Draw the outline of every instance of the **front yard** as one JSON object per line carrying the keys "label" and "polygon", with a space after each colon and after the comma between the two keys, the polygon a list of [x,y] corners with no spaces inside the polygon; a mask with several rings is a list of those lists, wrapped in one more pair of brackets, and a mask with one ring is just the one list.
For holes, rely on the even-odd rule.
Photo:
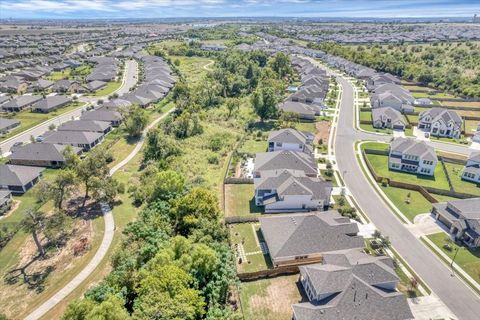
{"label": "front yard", "polygon": [[461,179],[462,169],[463,171],[464,166],[460,164],[445,163],[446,168],[451,181],[455,191],[458,192],[471,194],[480,196],[480,189],[477,183],[471,182],[466,181]]}
{"label": "front yard", "polygon": [[302,290],[298,275],[292,275],[254,281],[255,282],[245,282],[240,284],[240,298],[242,306],[244,318],[246,320],[254,320],[258,319],[267,320],[288,320],[292,319],[292,312],[291,305],[297,303],[307,301],[306,297],[302,297]]}
{"label": "front yard", "polygon": [[112,82],[108,82],[105,86],[94,93],[93,96],[99,97],[108,96],[121,87],[122,83],[122,81],[110,81]]}
{"label": "front yard", "polygon": [[268,269],[272,267],[272,264],[266,249],[261,232],[259,223],[240,223],[238,224],[230,224],[228,227],[230,231],[230,236],[231,244],[236,255],[236,260],[237,270],[239,273],[254,272]]}
{"label": "front yard", "polygon": [[[446,239],[450,238],[445,232],[441,232],[439,233],[433,234],[425,236],[430,240],[439,248],[451,259],[455,256],[456,251],[458,250],[454,261],[457,264],[474,279],[480,284],[480,249],[470,249],[466,247],[458,245],[452,242],[448,242],[451,249],[449,250],[443,246],[447,243]],[[452,261],[450,260],[447,262],[449,263]]]}
{"label": "front yard", "polygon": [[381,186],[382,190],[385,194],[405,216],[413,223],[415,216],[422,213],[426,213],[431,211],[432,205],[420,192],[416,191],[399,188],[391,187],[392,186],[385,187]]}

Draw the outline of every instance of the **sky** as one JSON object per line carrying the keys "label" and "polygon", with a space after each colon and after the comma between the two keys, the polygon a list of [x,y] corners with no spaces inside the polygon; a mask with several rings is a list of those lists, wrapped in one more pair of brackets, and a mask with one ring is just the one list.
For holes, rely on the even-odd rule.
{"label": "sky", "polygon": [[380,18],[423,17],[471,17],[475,13],[480,14],[480,0],[391,0],[387,1],[373,0],[231,0],[139,0],[135,1],[123,0],[0,0],[0,19],[16,18],[81,19],[92,18],[165,18],[188,17],[321,17],[329,18],[340,17],[363,18],[367,17]]}

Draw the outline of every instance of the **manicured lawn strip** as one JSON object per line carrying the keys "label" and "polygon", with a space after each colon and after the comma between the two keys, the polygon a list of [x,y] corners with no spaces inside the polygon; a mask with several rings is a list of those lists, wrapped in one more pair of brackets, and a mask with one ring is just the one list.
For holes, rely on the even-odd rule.
{"label": "manicured lawn strip", "polygon": [[[480,249],[470,249],[466,247],[458,245],[452,242],[449,243],[452,248],[451,252],[443,247],[446,243],[445,239],[449,237],[446,233],[442,232],[425,236],[430,240],[439,248],[451,259],[455,256],[456,251],[458,248],[458,252],[456,256],[454,262],[458,265],[474,279],[478,282],[480,282]],[[450,265],[451,260],[447,261]]]}
{"label": "manicured lawn strip", "polygon": [[[476,130],[480,123],[480,121],[476,120],[466,120],[465,123],[465,133],[472,133],[476,132]],[[477,111],[476,113],[477,115],[478,116],[480,112]]]}
{"label": "manicured lawn strip", "polygon": [[[430,289],[423,281],[410,267],[406,262],[398,253],[394,248],[390,248],[390,249],[393,254],[395,259],[396,259],[408,270],[410,274],[414,275],[417,279],[419,284],[424,288],[428,295],[432,294]],[[397,267],[395,271],[396,271],[404,285],[408,286],[409,280],[405,273],[399,268]],[[418,296],[422,296],[421,292],[417,289],[415,290],[417,295]],[[403,276],[403,281],[402,279]],[[404,281],[406,280],[407,282]]]}
{"label": "manicured lawn strip", "polygon": [[439,98],[456,98],[456,97],[447,93],[442,93],[431,94],[424,92],[413,92],[411,93],[414,98],[428,98],[432,99]]}
{"label": "manicured lawn strip", "polygon": [[368,149],[375,150],[388,151],[389,149],[389,144],[385,143],[377,142],[366,142],[361,145],[361,149],[363,150]]}
{"label": "manicured lawn strip", "polygon": [[301,122],[295,124],[295,129],[300,131],[313,133],[313,135],[316,131],[315,122]]}
{"label": "manicured lawn strip", "polygon": [[105,87],[102,88],[94,93],[93,96],[101,97],[102,96],[107,96],[111,94],[120,88],[122,84],[122,81],[110,81],[112,82],[108,82]]}
{"label": "manicured lawn strip", "polygon": [[246,139],[243,144],[238,150],[239,153],[244,153],[253,154],[267,151],[268,143],[268,142],[264,140],[260,140]]}
{"label": "manicured lawn strip", "polygon": [[372,115],[371,111],[360,111],[360,121],[372,121]]}
{"label": "manicured lawn strip", "polygon": [[43,122],[60,115],[73,110],[79,107],[84,105],[84,103],[77,102],[53,112],[47,113],[36,113],[29,110],[22,111],[18,113],[4,116],[5,115],[1,115],[1,117],[12,119],[20,120],[20,125],[16,128],[8,133],[0,136],[0,142],[14,136],[35,126]]}
{"label": "manicured lawn strip", "polygon": [[476,183],[465,181],[461,179],[461,174],[464,167],[463,165],[450,163],[445,163],[445,165],[449,174],[450,179],[454,188],[456,192],[466,193],[474,195],[480,195],[480,188]]}
{"label": "manicured lawn strip", "polygon": [[254,195],[255,191],[253,184],[229,184],[225,185],[226,201],[226,209],[225,216],[229,217],[232,216],[250,216],[261,213],[263,210],[255,205]]}
{"label": "manicured lawn strip", "polygon": [[338,183],[335,178],[335,176],[327,176],[326,172],[328,171],[326,170],[320,170],[320,174],[322,179],[326,181],[328,181],[332,183],[333,187],[338,187]]}
{"label": "manicured lawn strip", "polygon": [[240,284],[240,297],[243,314],[245,320],[255,320],[259,319],[266,320],[290,320],[292,317],[291,305],[303,301],[301,293],[298,289],[298,275],[292,275],[290,276],[285,276],[259,280],[250,282],[245,282]]}
{"label": "manicured lawn strip", "polygon": [[[386,187],[380,186],[382,190],[386,195],[405,216],[412,222],[413,222],[416,215],[423,213],[427,213],[431,211],[432,206],[430,202],[424,198],[422,194],[416,191],[409,190],[405,189],[392,187],[390,186]],[[410,203],[405,202],[408,198],[408,194],[410,194]]]}
{"label": "manicured lawn strip", "polygon": [[383,129],[375,128],[370,124],[360,124],[360,128],[366,131],[371,132],[377,133],[392,134],[392,130],[390,129]]}
{"label": "manicured lawn strip", "polygon": [[395,181],[413,184],[440,189],[450,190],[449,189],[448,181],[440,163],[436,166],[434,176],[426,176],[397,171],[393,171],[389,170],[388,165],[388,156],[369,154],[367,154],[367,157],[374,169],[377,175],[395,180]]}
{"label": "manicured lawn strip", "polygon": [[453,200],[458,200],[458,198],[436,194],[431,194],[437,201],[442,202],[447,202]]}

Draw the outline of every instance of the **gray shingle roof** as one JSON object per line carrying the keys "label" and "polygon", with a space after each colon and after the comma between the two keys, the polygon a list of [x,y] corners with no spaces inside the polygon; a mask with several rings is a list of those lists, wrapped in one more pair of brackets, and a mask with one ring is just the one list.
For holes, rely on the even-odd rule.
{"label": "gray shingle roof", "polygon": [[0,165],[0,184],[10,186],[23,186],[38,177],[45,168],[34,167],[30,166],[6,165]]}
{"label": "gray shingle roof", "polygon": [[317,175],[317,167],[313,155],[302,152],[288,151],[276,151],[274,152],[257,153],[256,156],[254,170],[255,172],[269,170],[285,169],[296,170],[300,170],[304,171],[306,175]]}
{"label": "gray shingle roof", "polygon": [[85,120],[71,120],[60,125],[57,129],[59,131],[75,131],[96,132],[103,132],[111,127],[111,123],[107,121]]}
{"label": "gray shingle roof", "polygon": [[[12,160],[27,160],[50,161],[57,161],[61,162],[65,160],[64,159],[63,152],[67,146],[63,145],[48,143],[31,143],[20,147],[13,152],[9,157]],[[78,153],[81,149],[73,147],[74,151]]]}
{"label": "gray shingle roof", "polygon": [[412,139],[400,137],[393,140],[390,145],[390,150],[393,152],[417,156],[425,160],[437,160],[437,156],[435,152],[434,148],[428,145],[423,141],[417,141]]}

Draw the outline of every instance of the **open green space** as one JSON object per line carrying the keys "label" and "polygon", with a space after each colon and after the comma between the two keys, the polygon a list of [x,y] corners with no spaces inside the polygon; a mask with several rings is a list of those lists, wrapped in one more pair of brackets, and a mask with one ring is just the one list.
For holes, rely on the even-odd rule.
{"label": "open green space", "polygon": [[291,305],[297,303],[308,300],[302,296],[302,291],[298,275],[292,275],[241,283],[239,287],[240,291],[240,297],[244,319],[247,320],[255,320],[259,319],[266,320],[288,320],[292,319],[292,312]]}
{"label": "open green space", "polygon": [[[473,249],[458,245],[453,242],[446,240],[450,238],[446,233],[442,232],[425,236],[430,240],[439,248],[451,259],[452,259],[455,255],[455,263],[458,265],[474,279],[480,284],[480,249]],[[444,247],[447,243],[450,246],[451,250]],[[449,263],[452,261],[450,260],[447,262]]]}
{"label": "open green space", "polygon": [[[259,242],[263,240],[259,223],[240,223],[238,224],[230,224],[229,226],[231,243],[237,256],[237,269],[239,273],[248,272],[254,272],[268,269],[272,267],[272,264],[268,255],[263,254],[260,247]],[[243,259],[241,254],[242,248],[245,255]]]}
{"label": "open green space", "polygon": [[423,213],[427,213],[431,211],[432,205],[420,192],[416,191],[393,187],[389,186],[385,187],[384,186],[380,186],[382,190],[385,194],[404,215],[412,222],[413,222],[416,215]]}
{"label": "open green space", "polygon": [[255,189],[253,184],[226,184],[225,187],[225,217],[238,216],[248,216],[257,215],[262,213],[262,208],[255,205]]}

